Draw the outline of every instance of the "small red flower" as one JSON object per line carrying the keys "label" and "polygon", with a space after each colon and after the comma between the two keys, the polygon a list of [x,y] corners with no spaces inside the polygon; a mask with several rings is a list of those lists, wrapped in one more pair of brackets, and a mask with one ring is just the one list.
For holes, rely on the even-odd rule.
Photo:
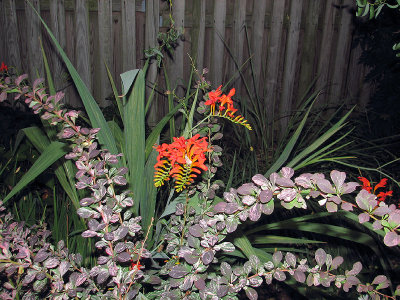
{"label": "small red flower", "polygon": [[4,72],[8,71],[8,69],[7,65],[4,64],[4,62],[2,62],[0,68],[0,72]]}
{"label": "small red flower", "polygon": [[380,188],[382,188],[386,186],[387,182],[388,179],[386,178],[381,179],[379,183],[375,185],[375,186],[372,193],[372,187],[370,181],[364,177],[358,177],[358,178],[363,184],[362,189],[366,190],[371,193],[376,195],[379,203],[385,201],[386,197],[391,196],[393,195],[393,191],[381,192],[380,191],[377,195],[376,193],[376,190]]}
{"label": "small red flower", "polygon": [[391,196],[393,196],[393,191],[390,191],[386,192],[381,192],[377,194],[378,201],[381,202],[383,201],[384,202],[386,198],[386,197]]}
{"label": "small red flower", "polygon": [[205,103],[205,105],[210,105],[211,113],[214,114],[215,109],[215,105],[220,98],[222,91],[221,92],[222,85],[220,85],[217,89],[212,91],[208,93],[208,99]]}
{"label": "small red flower", "polygon": [[136,266],[138,270],[139,270],[144,267],[144,266],[140,264],[140,261],[135,262],[137,263],[133,262],[131,263],[130,270],[133,270],[135,266]]}
{"label": "small red flower", "polygon": [[358,177],[358,178],[363,184],[362,189],[367,190],[369,192],[371,192],[372,188],[370,183],[369,180],[364,177]]}
{"label": "small red flower", "polygon": [[374,188],[374,194],[375,192],[378,188],[385,187],[387,183],[388,178],[387,180],[387,178],[383,178]]}

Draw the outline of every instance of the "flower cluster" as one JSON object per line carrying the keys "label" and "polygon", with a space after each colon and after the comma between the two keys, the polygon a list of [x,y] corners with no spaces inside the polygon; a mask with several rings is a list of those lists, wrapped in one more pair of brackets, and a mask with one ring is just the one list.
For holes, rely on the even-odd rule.
{"label": "flower cluster", "polygon": [[197,134],[187,140],[184,137],[174,138],[174,141],[170,144],[165,143],[155,148],[159,153],[155,167],[155,174],[154,183],[156,187],[160,187],[171,177],[175,179],[175,187],[176,191],[180,192],[193,182],[195,177],[198,176],[194,173],[200,174],[201,170],[208,171],[208,167],[204,164],[206,159],[205,153],[209,151],[207,139],[206,137],[200,138],[200,134]]}
{"label": "flower cluster", "polygon": [[[242,125],[246,127],[247,129],[252,130],[251,126],[245,118],[241,115],[235,116],[237,109],[233,107],[233,102],[232,98],[235,93],[235,88],[231,89],[227,95],[222,93],[221,89],[222,85],[217,88],[217,89],[212,91],[207,94],[208,100],[206,100],[205,105],[210,105],[211,116],[216,116],[223,117],[228,119],[234,123]],[[218,108],[216,112],[216,106],[218,103]]]}
{"label": "flower cluster", "polygon": [[[387,178],[383,178],[373,189],[373,195],[374,193],[377,197],[378,204],[385,201],[386,197],[391,196],[393,195],[393,191],[382,192],[382,191],[377,194],[376,195],[376,191],[377,189],[385,187],[387,183]],[[358,177],[358,178],[363,184],[362,189],[372,193],[372,187],[370,181],[364,177]]]}

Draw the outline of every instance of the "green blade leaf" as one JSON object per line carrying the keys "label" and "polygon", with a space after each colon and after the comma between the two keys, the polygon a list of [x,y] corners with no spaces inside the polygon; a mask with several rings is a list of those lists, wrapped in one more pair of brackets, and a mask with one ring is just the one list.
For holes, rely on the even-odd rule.
{"label": "green blade leaf", "polygon": [[118,108],[122,120],[123,122],[123,108],[121,100],[119,95],[114,81],[111,73],[107,65],[105,65],[107,72],[108,77],[111,85],[115,100],[116,100]]}
{"label": "green blade leaf", "polygon": [[157,188],[153,185],[154,165],[157,161],[157,156],[158,152],[154,149],[153,149],[146,163],[144,173],[144,185],[145,183],[144,190],[146,191],[146,195],[143,199],[145,200],[140,202],[140,215],[142,218],[142,226],[145,232],[149,231],[148,232],[148,237],[147,242],[151,248],[152,247],[154,227],[149,229],[152,219],[155,219],[156,208],[157,194]]}
{"label": "green blade leaf", "polygon": [[362,232],[350,229],[340,226],[325,224],[321,223],[305,222],[293,222],[293,220],[288,221],[283,221],[282,223],[271,228],[269,224],[257,227],[257,231],[264,230],[275,230],[286,229],[303,231],[308,232],[316,233],[333,237],[358,243],[371,248],[374,252],[378,254],[380,253],[375,241],[371,236]]}
{"label": "green blade leaf", "polygon": [[[129,171],[129,181],[136,200],[134,206],[134,210],[138,215],[139,209],[140,201],[146,201],[145,196],[145,180],[144,176],[145,162],[145,103],[145,73],[141,69],[135,78],[134,84],[128,98],[127,102],[124,107],[124,128],[125,150],[125,154]],[[126,86],[126,83],[123,83],[123,87],[124,91],[129,91],[130,87]],[[128,81],[129,84],[132,81]]]}
{"label": "green blade leaf", "polygon": [[125,148],[124,134],[122,130],[117,123],[113,120],[107,122],[114,137],[116,142],[117,147],[119,152],[124,152]]}
{"label": "green blade leaf", "polygon": [[306,244],[323,243],[327,243],[322,241],[313,240],[298,238],[289,237],[287,236],[267,235],[265,236],[254,236],[256,237],[250,239],[252,244]]}
{"label": "green blade leaf", "polygon": [[351,113],[353,111],[354,107],[344,116],[335,124],[321,136],[316,140],[309,146],[306,148],[294,158],[286,165],[290,166],[294,166],[298,163],[304,158],[311,153],[316,150],[325,142],[332,136],[337,132],[344,126],[344,122],[348,117]]}
{"label": "green blade leaf", "polygon": [[25,187],[44,171],[60,158],[64,156],[68,152],[64,148],[66,144],[59,142],[52,142],[43,152],[36,161],[30,169],[26,173],[12,190],[3,200],[5,204],[8,200]]}
{"label": "green blade leaf", "polygon": [[312,107],[312,104],[307,111],[301,122],[284,149],[282,153],[276,161],[269,169],[265,174],[267,178],[271,173],[275,172],[283,166],[286,162],[294,148],[295,145],[302,131],[307,120],[309,114]]}
{"label": "green blade leaf", "polygon": [[[75,208],[79,208],[79,197],[74,183],[75,181],[75,170],[72,162],[69,160],[62,163],[63,164],[58,164],[54,172],[59,182],[66,193],[73,203]],[[50,144],[50,141],[46,135],[42,131],[39,127],[29,127],[22,130],[26,136],[40,153],[43,153]]]}

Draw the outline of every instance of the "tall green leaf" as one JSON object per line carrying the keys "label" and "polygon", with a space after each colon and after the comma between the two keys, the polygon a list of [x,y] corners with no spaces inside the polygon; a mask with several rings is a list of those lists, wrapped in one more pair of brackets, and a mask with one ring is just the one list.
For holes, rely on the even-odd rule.
{"label": "tall green leaf", "polygon": [[[125,149],[125,154],[129,171],[129,180],[136,200],[134,206],[134,210],[138,215],[140,203],[145,200],[145,180],[144,176],[145,164],[145,84],[145,73],[141,69],[133,81],[123,81],[123,86],[124,92],[131,90],[124,108],[124,127]],[[125,84],[133,84],[132,89]]]}
{"label": "tall green leaf", "polygon": [[117,104],[118,108],[122,120],[122,122],[124,117],[123,114],[123,105],[119,95],[118,94],[116,86],[114,80],[110,71],[107,65],[105,65],[107,72],[108,77],[111,85],[115,100]]}
{"label": "tall green leaf", "polygon": [[[268,224],[256,227],[250,231],[253,233],[266,230],[278,230],[285,229],[316,233],[337,238],[350,241],[361,244],[372,249],[375,253],[379,254],[380,252],[378,248],[374,239],[370,236],[362,232],[339,226],[321,223],[305,222],[299,222],[291,220],[286,220],[272,225]],[[246,235],[250,234],[247,231]]]}
{"label": "tall green leaf", "polygon": [[157,189],[154,185],[152,180],[154,175],[154,166],[157,161],[157,156],[158,152],[154,149],[153,149],[146,163],[144,172],[143,177],[145,178],[144,185],[144,189],[146,194],[143,201],[140,202],[140,215],[142,218],[142,226],[144,231],[147,232],[148,230],[148,239],[149,247],[153,246],[152,245],[153,239],[153,232],[155,231],[148,227],[150,227],[152,219],[155,218],[156,208],[157,193]]}
{"label": "tall green leaf", "polygon": [[312,107],[312,104],[307,111],[301,122],[294,133],[281,154],[275,162],[269,169],[265,174],[267,178],[271,173],[275,172],[279,169],[285,164],[293,150],[296,143],[302,131],[307,120],[309,114]]}
{"label": "tall green leaf", "polygon": [[[65,161],[61,163],[61,159],[56,167],[54,172],[59,182],[66,193],[73,203],[73,204],[76,209],[80,207],[79,202],[79,197],[76,189],[74,183],[74,176],[75,170],[73,165],[71,161]],[[26,136],[40,153],[43,153],[48,146],[50,145],[50,141],[40,128],[36,127],[29,127],[22,130]]]}
{"label": "tall green leaf", "polygon": [[17,184],[11,191],[3,200],[5,204],[8,200],[25,187],[44,171],[48,168],[55,162],[67,153],[65,149],[65,144],[60,142],[52,142],[42,153],[36,161],[32,166],[25,174]]}
{"label": "tall green leaf", "polygon": [[335,124],[321,136],[317,139],[309,146],[306,148],[288,163],[288,166],[294,166],[299,163],[301,163],[301,160],[305,158],[313,152],[315,151],[325,142],[337,132],[341,129],[343,128],[345,120],[346,120],[351,113],[353,111],[354,107]]}

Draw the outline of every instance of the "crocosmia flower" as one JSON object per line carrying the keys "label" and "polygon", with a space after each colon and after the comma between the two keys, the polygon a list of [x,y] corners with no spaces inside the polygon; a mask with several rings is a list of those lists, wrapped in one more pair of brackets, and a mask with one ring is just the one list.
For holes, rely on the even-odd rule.
{"label": "crocosmia flower", "polygon": [[374,186],[376,187],[372,188],[370,181],[364,177],[358,177],[359,180],[363,183],[362,188],[362,189],[366,190],[371,193],[372,190],[374,195],[375,194],[379,203],[385,201],[386,197],[391,196],[393,195],[393,191],[381,192],[380,191],[377,195],[376,192],[377,189],[386,187],[387,182],[387,178],[385,178],[381,179],[379,183]]}
{"label": "crocosmia flower", "polygon": [[207,171],[208,169],[205,164],[206,158],[205,153],[209,151],[208,144],[206,137],[200,138],[200,134],[197,134],[191,138],[187,139],[183,137],[173,138],[174,141],[170,144],[165,143],[156,147],[159,154],[155,166],[155,170],[154,183],[157,188],[161,186],[172,177],[174,180],[176,192],[180,192],[192,183],[197,175],[201,173],[201,170]]}
{"label": "crocosmia flower", "polygon": [[[244,126],[250,130],[252,129],[248,121],[242,116],[240,115],[234,116],[238,109],[234,108],[234,103],[232,99],[236,92],[234,88],[230,90],[228,94],[222,94],[221,89],[222,86],[219,86],[217,89],[207,93],[206,97],[205,105],[210,106],[210,115],[214,116],[226,118],[234,123],[239,124]],[[215,109],[218,104],[217,112]]]}
{"label": "crocosmia flower", "polygon": [[369,180],[364,177],[358,177],[358,181],[359,180],[361,181],[363,185],[362,184],[362,189],[367,190],[369,192],[371,192],[372,188]]}

